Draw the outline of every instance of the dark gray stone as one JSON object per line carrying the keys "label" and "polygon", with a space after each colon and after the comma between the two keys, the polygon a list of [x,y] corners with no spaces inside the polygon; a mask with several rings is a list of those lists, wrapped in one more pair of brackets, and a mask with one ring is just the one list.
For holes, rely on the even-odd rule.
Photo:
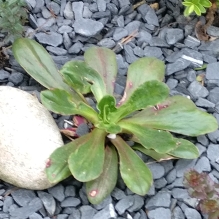
{"label": "dark gray stone", "polygon": [[138,59],[134,54],[132,47],[129,45],[124,45],[125,58],[128,63],[130,64],[137,60]]}
{"label": "dark gray stone", "polygon": [[174,89],[177,85],[178,84],[178,80],[171,78],[169,78],[166,83],[167,85],[170,89]]}
{"label": "dark gray stone", "polygon": [[178,28],[168,28],[166,32],[166,40],[169,45],[173,45],[178,42],[184,38],[183,30]]}
{"label": "dark gray stone", "polygon": [[117,201],[118,200],[125,198],[126,196],[124,192],[125,191],[123,191],[120,189],[116,187],[115,187],[111,194],[113,198],[114,197]]}
{"label": "dark gray stone", "polygon": [[10,73],[2,69],[0,71],[0,82],[4,82],[5,81],[9,78],[10,74]]}
{"label": "dark gray stone", "polygon": [[189,219],[191,218],[192,219],[202,219],[202,218],[200,214],[197,210],[190,208],[186,208],[184,212],[185,216]]}
{"label": "dark gray stone", "polygon": [[50,11],[51,9],[55,15],[58,15],[60,11],[60,5],[53,1],[51,2],[48,4],[47,3],[47,7]]}
{"label": "dark gray stone", "polygon": [[56,208],[56,204],[55,200],[52,195],[47,193],[48,192],[38,191],[37,193],[40,199],[41,199],[46,210],[50,216],[53,216],[55,212]]}
{"label": "dark gray stone", "polygon": [[68,218],[68,214],[61,214],[57,215],[56,219],[67,219]]}
{"label": "dark gray stone", "polygon": [[31,200],[27,206],[22,207],[14,209],[11,209],[9,212],[11,216],[15,216],[21,219],[25,219],[29,217],[31,215],[39,210],[43,207],[42,201],[38,198],[35,198]]}
{"label": "dark gray stone", "polygon": [[154,57],[158,58],[161,57],[162,53],[162,50],[160,48],[156,47],[146,46],[144,49],[144,56],[149,57]]}
{"label": "dark gray stone", "polygon": [[60,202],[62,202],[65,198],[64,192],[64,188],[63,185],[59,184],[53,187],[48,189],[48,192],[56,199]]}
{"label": "dark gray stone", "polygon": [[37,40],[38,42],[39,40],[39,43],[48,45],[56,47],[62,44],[63,40],[62,35],[58,33],[54,32],[50,32],[48,33],[39,33],[35,34],[35,36]]}
{"label": "dark gray stone", "polygon": [[116,45],[115,41],[110,38],[105,38],[103,39],[97,43],[98,46],[105,47],[111,49],[115,47]]}
{"label": "dark gray stone", "polygon": [[164,188],[167,184],[167,182],[165,178],[163,176],[162,178],[155,180],[154,183],[155,188],[158,189]]}
{"label": "dark gray stone", "polygon": [[118,28],[115,29],[113,36],[113,40],[118,41],[127,36],[128,35],[128,31],[126,29],[118,27]]}
{"label": "dark gray stone", "polygon": [[211,63],[207,65],[206,72],[206,79],[214,79],[218,80],[219,78],[218,70],[219,68],[219,62],[215,62],[217,63]]}
{"label": "dark gray stone", "polygon": [[135,200],[133,196],[126,196],[126,197],[120,200],[116,203],[115,208],[120,215],[121,215],[130,207],[134,204],[134,200]]}
{"label": "dark gray stone", "polygon": [[158,37],[152,37],[152,38],[149,43],[150,46],[164,47],[167,48],[171,46],[168,44],[162,39]]}
{"label": "dark gray stone", "polygon": [[192,82],[192,81],[196,80],[196,72],[193,70],[189,70],[187,76],[188,81]]}
{"label": "dark gray stone", "polygon": [[18,72],[12,72],[9,77],[8,80],[8,81],[13,83],[14,85],[18,85],[23,81],[24,75],[22,73]]}
{"label": "dark gray stone", "polygon": [[149,43],[151,41],[152,37],[152,35],[146,31],[144,30],[140,30],[137,36],[136,36],[138,40],[137,42],[141,45],[141,44],[145,43]]}
{"label": "dark gray stone", "polygon": [[100,32],[103,28],[104,26],[101,22],[95,21],[91,19],[83,19],[81,18],[76,20],[73,25],[74,29],[75,32],[83,36],[89,37],[94,36]]}
{"label": "dark gray stone", "polygon": [[207,137],[204,135],[199,135],[201,136],[197,136],[197,141],[202,144],[202,145],[207,146],[209,145],[209,141]]}
{"label": "dark gray stone", "polygon": [[97,211],[95,209],[88,205],[84,205],[79,208],[79,209],[81,213],[81,219],[89,219],[93,218]]}
{"label": "dark gray stone", "polygon": [[76,134],[79,136],[85,135],[85,134],[89,133],[89,128],[87,124],[83,123],[79,125],[76,130]]}
{"label": "dark gray stone", "polygon": [[80,218],[81,214],[79,210],[75,208],[73,208],[72,211],[73,211],[68,218],[69,219],[76,219],[81,218],[81,216]]}
{"label": "dark gray stone", "polygon": [[58,29],[58,33],[61,33],[62,34],[66,32],[67,33],[71,33],[73,30],[73,28],[67,25],[63,25]]}
{"label": "dark gray stone", "polygon": [[150,6],[147,11],[145,16],[144,17],[144,18],[149,25],[159,26],[158,19],[158,18],[154,10],[154,8],[153,10]]}
{"label": "dark gray stone", "polygon": [[130,212],[139,211],[142,207],[144,205],[144,201],[143,197],[142,197],[138,195],[133,195],[134,201],[134,203],[130,208],[126,209]]}
{"label": "dark gray stone", "polygon": [[76,189],[73,185],[69,185],[65,187],[65,193],[64,191],[65,197],[75,196],[76,194]]}
{"label": "dark gray stone", "polygon": [[5,200],[4,198],[3,208],[3,212],[7,213],[9,210],[9,208],[12,207],[10,206],[14,204],[14,201],[12,197],[10,196],[6,196]]}
{"label": "dark gray stone", "polygon": [[164,168],[161,164],[157,163],[151,163],[147,165],[151,171],[153,176],[153,179],[158,179],[164,176],[165,172]]}
{"label": "dark gray stone", "polygon": [[175,181],[176,177],[176,169],[172,169],[166,176],[167,183],[169,184]]}
{"label": "dark gray stone", "polygon": [[214,57],[210,55],[206,54],[205,55],[202,51],[203,57],[203,61],[207,63],[213,63],[217,62],[217,59]]}
{"label": "dark gray stone", "polygon": [[68,34],[69,33],[63,33],[63,43],[66,50],[67,50],[71,47],[72,43],[72,42]]}
{"label": "dark gray stone", "polygon": [[209,95],[207,99],[211,102],[217,104],[219,101],[219,87],[217,87],[213,88],[211,91],[210,89]]}
{"label": "dark gray stone", "polygon": [[128,35],[132,34],[137,31],[137,33],[140,27],[141,23],[140,21],[133,21],[129,23],[124,27],[128,32]]}
{"label": "dark gray stone", "polygon": [[193,49],[194,48],[199,46],[200,44],[200,40],[199,40],[196,38],[189,35],[189,37],[188,35],[184,41],[184,44],[188,47]]}
{"label": "dark gray stone", "polygon": [[74,207],[78,206],[81,202],[80,199],[73,197],[68,197],[64,199],[61,203],[61,207]]}
{"label": "dark gray stone", "polygon": [[173,188],[171,192],[171,193],[174,198],[179,200],[182,201],[185,199],[188,199],[190,197],[188,193],[187,189],[175,188]]}
{"label": "dark gray stone", "polygon": [[182,177],[186,171],[187,171],[192,168],[193,168],[196,162],[196,160],[189,160],[181,159],[177,161],[175,166],[177,174],[177,177]]}
{"label": "dark gray stone", "polygon": [[209,36],[219,37],[219,27],[211,26],[210,25],[207,29],[207,34],[211,35]]}
{"label": "dark gray stone", "polygon": [[25,189],[20,189],[16,190],[11,194],[16,203],[20,205],[21,206],[25,206],[35,198],[36,198],[36,194],[33,191]]}
{"label": "dark gray stone", "polygon": [[205,172],[210,172],[211,170],[210,162],[209,162],[208,158],[207,158],[203,156],[199,159],[198,160],[194,168],[194,169],[199,172],[203,172],[207,171]]}
{"label": "dark gray stone", "polygon": [[61,55],[59,56],[66,55],[67,54],[67,50],[62,48],[50,46],[48,46],[46,47],[47,51],[48,51],[54,54],[55,55]]}
{"label": "dark gray stone", "polygon": [[161,208],[157,208],[154,210],[147,211],[149,212],[147,214],[149,219],[160,219],[160,218],[162,214],[162,219],[171,219],[171,213],[170,209],[168,209],[160,207]]}
{"label": "dark gray stone", "polygon": [[166,67],[166,75],[170,75],[174,73],[185,69],[189,66],[191,62],[182,58],[177,59],[174,63],[167,64]]}
{"label": "dark gray stone", "polygon": [[100,11],[102,12],[96,12],[92,14],[92,18],[96,20],[99,19],[106,18],[106,22],[101,22],[104,24],[106,24],[108,20],[108,19],[110,16],[111,15],[109,10],[107,10],[104,12]]}
{"label": "dark gray stone", "polygon": [[107,8],[111,13],[113,15],[117,15],[118,13],[118,9],[115,4],[111,3],[107,3]]}
{"label": "dark gray stone", "polygon": [[110,195],[104,199],[101,203],[94,205],[93,206],[95,209],[100,210],[110,205],[111,203],[112,205],[112,199]]}
{"label": "dark gray stone", "polygon": [[203,98],[208,96],[209,92],[208,90],[197,81],[194,81],[189,85],[188,90],[194,98],[198,98],[203,97]]}
{"label": "dark gray stone", "polygon": [[136,46],[133,51],[135,55],[137,55],[139,57],[143,57],[144,56],[144,52],[143,49],[142,49],[138,46]]}
{"label": "dark gray stone", "polygon": [[215,106],[215,104],[211,102],[206,99],[202,98],[198,98],[198,100],[194,103],[198,106],[201,107],[209,108],[210,107],[214,108]]}
{"label": "dark gray stone", "polygon": [[182,58],[180,57],[184,54],[183,53],[180,49],[180,51],[176,51],[171,53],[172,54],[167,55],[166,60],[167,61],[172,63],[175,62],[180,58]]}
{"label": "dark gray stone", "polygon": [[83,44],[79,41],[77,42],[71,46],[68,50],[69,54],[77,54],[82,50],[83,46]]}
{"label": "dark gray stone", "polygon": [[124,27],[124,16],[122,15],[117,18],[117,23],[119,27]]}
{"label": "dark gray stone", "polygon": [[93,217],[93,219],[99,219],[108,218],[113,218],[111,219],[116,218],[117,218],[117,215],[114,208],[113,204],[110,204],[108,205],[104,208],[96,213]]}

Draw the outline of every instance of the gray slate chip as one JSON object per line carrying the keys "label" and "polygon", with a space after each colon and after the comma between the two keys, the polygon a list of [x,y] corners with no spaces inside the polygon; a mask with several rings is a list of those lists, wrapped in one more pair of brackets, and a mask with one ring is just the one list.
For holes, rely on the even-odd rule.
{"label": "gray slate chip", "polygon": [[207,34],[211,35],[209,36],[219,37],[219,27],[211,26],[210,25],[207,29]]}
{"label": "gray slate chip", "polygon": [[217,104],[219,101],[219,87],[217,87],[213,88],[211,91],[210,89],[209,95],[207,99],[211,102]]}
{"label": "gray slate chip", "polygon": [[182,201],[185,199],[188,199],[190,197],[188,193],[188,190],[186,189],[177,188],[173,188],[172,191],[172,195],[174,198],[179,200]]}
{"label": "gray slate chip", "polygon": [[9,77],[8,80],[8,81],[13,83],[14,85],[18,85],[23,81],[24,75],[22,73],[18,72],[12,72]]}
{"label": "gray slate chip", "polygon": [[138,33],[139,27],[140,29],[141,22],[139,21],[133,21],[129,23],[124,27],[128,32],[128,35],[133,34],[136,30]]}
{"label": "gray slate chip", "polygon": [[113,36],[113,40],[118,41],[127,36],[128,36],[128,31],[126,29],[118,27],[118,28],[115,29]]}
{"label": "gray slate chip", "polygon": [[80,199],[73,197],[68,197],[64,199],[61,203],[61,207],[74,207],[78,206],[81,202]]}
{"label": "gray slate chip", "polygon": [[64,190],[64,186],[60,184],[57,185],[48,189],[48,192],[56,199],[60,202],[61,202],[65,199]]}
{"label": "gray slate chip", "polygon": [[98,0],[96,1],[97,5],[99,11],[105,11],[106,9],[106,1],[104,0]]}
{"label": "gray slate chip", "polygon": [[184,41],[184,43],[187,47],[192,48],[198,47],[200,44],[200,40],[199,40],[196,38],[189,35],[189,36],[186,37]]}
{"label": "gray slate chip", "polygon": [[141,209],[144,204],[144,198],[141,196],[137,195],[133,195],[134,200],[134,204],[129,208],[127,209],[130,213],[135,211],[139,211]]}
{"label": "gray slate chip", "polygon": [[119,189],[120,188],[115,187],[111,194],[113,198],[114,197],[117,201],[118,200],[125,198],[126,196],[123,190]]}
{"label": "gray slate chip", "polygon": [[29,219],[43,219],[41,215],[37,213],[33,213],[33,214],[29,216]]}
{"label": "gray slate chip", "polygon": [[61,55],[59,56],[63,55],[66,55],[67,54],[67,50],[62,48],[50,46],[48,46],[46,47],[47,51],[48,51],[54,54],[55,55]]}
{"label": "gray slate chip", "polygon": [[184,212],[184,213],[186,217],[186,218],[191,219],[202,219],[201,215],[200,214],[197,210],[190,208],[186,208]]}
{"label": "gray slate chip", "polygon": [[83,44],[79,41],[77,42],[71,46],[68,50],[68,53],[71,54],[78,54],[82,49],[83,48]]}
{"label": "gray slate chip", "polygon": [[93,218],[94,219],[99,219],[110,218],[114,219],[112,218],[117,218],[117,214],[116,213],[113,205],[111,204],[108,205],[104,208],[96,213]]}
{"label": "gray slate chip", "polygon": [[168,28],[166,32],[166,40],[169,45],[173,45],[178,42],[184,38],[183,30],[178,28]]}
{"label": "gray slate chip", "polygon": [[85,205],[81,206],[79,210],[80,210],[81,214],[81,219],[89,219],[94,218],[92,217],[96,214],[97,210],[96,210],[90,206],[88,205]]}
{"label": "gray slate chip", "polygon": [[7,196],[4,200],[3,207],[3,212],[7,213],[8,212],[10,207],[11,207],[12,204],[13,206],[14,201],[12,197],[11,196]]}
{"label": "gray slate chip", "polygon": [[31,190],[23,189],[19,189],[15,191],[11,194],[16,203],[20,205],[21,206],[25,206],[29,203],[35,198],[37,197],[35,193]]}
{"label": "gray slate chip", "polygon": [[203,98],[208,96],[209,92],[208,90],[197,81],[194,81],[189,85],[188,90],[191,94],[193,97],[198,98],[203,97]]}
{"label": "gray slate chip", "polygon": [[125,57],[126,61],[130,64],[137,60],[138,58],[139,57],[135,56],[132,48],[130,45],[124,45]]}
{"label": "gray slate chip", "polygon": [[185,217],[180,207],[176,206],[173,211],[173,215],[174,219],[185,219]]}
{"label": "gray slate chip", "polygon": [[218,162],[219,158],[219,149],[218,151],[219,145],[217,144],[210,144],[207,149],[207,157],[208,157],[210,161],[214,162]]}
{"label": "gray slate chip", "polygon": [[98,46],[105,47],[111,49],[115,47],[116,45],[115,41],[110,38],[105,38],[103,39],[97,43]]}
{"label": "gray slate chip", "polygon": [[152,37],[152,38],[149,43],[150,46],[164,47],[167,48],[171,46],[168,44],[162,39],[158,37]]}
{"label": "gray slate chip", "polygon": [[168,209],[160,207],[161,208],[155,208],[157,209],[148,211],[148,218],[151,219],[161,219],[162,216],[162,219],[171,219],[171,213],[170,209]]}
{"label": "gray slate chip", "polygon": [[158,58],[161,57],[162,53],[162,50],[159,48],[158,47],[146,46],[144,49],[144,56],[147,57],[154,57]]}
{"label": "gray slate chip", "polygon": [[130,207],[134,204],[134,197],[132,196],[128,196],[124,198],[120,200],[118,200],[120,201],[116,203],[115,208],[120,215],[121,215]]}
{"label": "gray slate chip", "polygon": [[10,74],[10,73],[2,69],[1,71],[0,69],[0,81],[4,81],[9,78]]}
{"label": "gray slate chip", "polygon": [[203,172],[205,171],[210,172],[211,170],[211,168],[210,163],[208,158],[204,156],[203,156],[199,159],[198,160],[194,168],[195,170],[199,172]]}
{"label": "gray slate chip", "polygon": [[189,66],[191,62],[182,58],[177,59],[174,63],[170,63],[166,65],[166,75],[170,75],[174,73],[185,69]]}
{"label": "gray slate chip", "polygon": [[55,200],[52,195],[46,192],[40,191],[37,192],[37,193],[40,199],[41,199],[46,210],[49,214],[51,216],[53,216],[55,212],[56,208],[56,204]]}
{"label": "gray slate chip", "polygon": [[148,11],[147,11],[145,16],[144,18],[149,25],[159,26],[158,18],[154,10],[155,9],[152,9],[149,5]]}
{"label": "gray slate chip", "polygon": [[157,163],[152,163],[147,165],[151,171],[153,176],[153,179],[158,179],[164,176],[165,172],[164,168],[161,164]]}
{"label": "gray slate chip", "polygon": [[206,107],[206,108],[210,107],[214,108],[215,106],[215,104],[211,102],[206,99],[199,97],[201,98],[197,98],[199,99],[195,102],[196,106],[202,107]]}
{"label": "gray slate chip", "polygon": [[206,72],[206,79],[215,79],[215,80],[219,79],[219,75],[218,71],[219,67],[219,62],[215,62],[217,63],[211,63],[207,65]]}
{"label": "gray slate chip", "polygon": [[50,32],[48,33],[39,33],[35,34],[35,36],[37,40],[38,42],[39,40],[39,43],[48,45],[56,47],[62,44],[63,40],[62,35],[58,33],[54,32]]}
{"label": "gray slate chip", "polygon": [[26,206],[11,210],[9,212],[11,216],[16,216],[17,218],[24,219],[28,218],[28,217],[39,210],[43,207],[42,201],[38,198],[35,198]]}
{"label": "gray slate chip", "polygon": [[155,208],[158,207],[162,207],[169,208],[171,203],[171,193],[167,191],[161,191],[156,194],[156,195],[152,197],[147,201],[146,206],[145,204],[146,209],[150,210]]}

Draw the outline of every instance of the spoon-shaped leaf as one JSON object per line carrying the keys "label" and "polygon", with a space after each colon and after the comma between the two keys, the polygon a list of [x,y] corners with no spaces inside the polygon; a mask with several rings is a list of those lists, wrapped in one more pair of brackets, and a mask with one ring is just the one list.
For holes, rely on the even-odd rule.
{"label": "spoon-shaped leaf", "polygon": [[159,161],[159,162],[164,160],[177,159],[176,157],[171,156],[167,154],[161,154],[156,152],[155,150],[151,149],[147,149],[141,145],[139,144],[135,144],[132,148],[135,150],[141,151],[143,153],[151,157],[157,161]]}
{"label": "spoon-shaped leaf", "polygon": [[19,38],[14,41],[12,48],[13,54],[18,63],[24,68],[27,73],[42,85],[47,88],[49,89],[53,88],[57,88],[65,90],[75,95],[73,97],[79,101],[81,101],[83,98],[79,96],[76,92],[72,91],[68,85],[64,82],[63,81],[62,77],[59,73],[55,64],[51,57],[45,49],[45,48],[35,41],[27,38]]}
{"label": "spoon-shaped leaf", "polygon": [[114,147],[110,147],[108,145],[105,149],[105,159],[103,168],[103,172],[101,174],[97,179],[90,181],[86,183],[86,188],[88,200],[93,204],[98,204],[110,194],[114,188],[117,182],[118,170],[118,158],[117,153]]}
{"label": "spoon-shaped leaf", "polygon": [[205,134],[217,130],[218,127],[217,120],[211,115],[198,109],[192,101],[185,97],[181,96],[172,96],[160,104],[155,107],[149,107],[136,114],[132,117],[126,119],[128,123],[137,124],[141,125],[143,127],[149,127],[157,129],[166,130],[173,132],[190,136],[196,136]]}
{"label": "spoon-shaped leaf", "polygon": [[65,64],[61,69],[60,72],[63,76],[65,82],[75,90],[80,93],[86,94],[92,91],[95,97],[98,102],[102,97],[102,90],[105,85],[103,80],[97,72],[86,64],[86,63],[82,61],[78,61],[74,60],[76,61],[70,61]]}
{"label": "spoon-shaped leaf", "polygon": [[131,64],[128,69],[126,85],[123,98],[121,99],[120,104],[121,105],[129,99],[129,98],[136,89],[142,84],[147,81],[154,80],[163,81],[165,72],[165,67],[164,63],[160,60],[155,58],[149,57],[144,57],[146,58],[141,58]]}
{"label": "spoon-shaped leaf", "polygon": [[106,135],[105,131],[95,128],[90,134],[86,136],[86,142],[78,148],[75,152],[70,155],[68,160],[69,166],[69,168],[73,176],[78,180],[82,182],[87,182],[95,179],[100,176],[103,170],[104,160],[104,151],[105,135]]}
{"label": "spoon-shaped leaf", "polygon": [[78,114],[86,118],[91,122],[96,123],[98,120],[98,116],[95,110],[91,107],[85,103],[81,101],[77,102],[71,94],[64,90],[57,89],[53,89],[51,90],[46,90],[41,92],[41,100],[44,106],[49,110],[56,113],[64,115],[73,115]]}
{"label": "spoon-shaped leaf", "polygon": [[149,190],[152,184],[152,174],[150,170],[146,165],[140,158],[132,149],[121,137],[117,135],[116,139],[111,139],[111,141],[115,146],[117,150],[119,155],[119,159],[120,169],[121,176],[128,188],[135,193],[141,195],[145,195]]}
{"label": "spoon-shaped leaf", "polygon": [[155,105],[163,101],[168,97],[169,93],[169,88],[164,83],[154,80],[150,81],[147,81],[139,86],[132,94],[129,98],[122,106],[118,107],[116,111],[111,113],[110,117],[110,121],[112,121],[116,122],[134,112],[138,110],[140,110],[150,105]]}
{"label": "spoon-shaped leaf", "polygon": [[71,153],[72,153],[82,144],[87,140],[87,137],[89,134],[86,135],[81,137],[67,144],[56,149],[50,156],[46,165],[46,174],[49,181],[53,183],[57,183],[57,182],[61,181],[71,175],[72,175],[69,169],[68,164],[68,159]]}
{"label": "spoon-shaped leaf", "polygon": [[105,86],[101,87],[102,91],[102,95],[103,96],[96,100],[99,102],[99,100],[103,98],[102,97],[106,95],[110,95],[113,96],[114,86],[115,81],[117,73],[117,63],[115,53],[111,50],[106,48],[96,47],[91,47],[86,50],[84,55],[85,61],[90,67],[98,72],[104,82],[104,85]]}
{"label": "spoon-shaped leaf", "polygon": [[130,124],[124,121],[123,124],[121,121],[120,125],[123,129],[125,131],[131,132],[133,135],[132,140],[141,144],[147,149],[152,149],[161,154],[167,153],[177,147],[175,140],[172,135],[168,132],[166,131],[153,129],[144,127],[143,129],[141,125],[134,124]]}

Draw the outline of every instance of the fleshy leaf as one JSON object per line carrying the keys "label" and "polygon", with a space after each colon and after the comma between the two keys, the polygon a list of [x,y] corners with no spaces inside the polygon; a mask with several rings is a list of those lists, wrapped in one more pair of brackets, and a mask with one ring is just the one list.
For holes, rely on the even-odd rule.
{"label": "fleshy leaf", "polygon": [[91,122],[96,123],[98,120],[98,116],[94,109],[85,103],[81,101],[79,102],[76,101],[71,94],[64,90],[57,89],[53,89],[51,90],[46,90],[41,92],[41,100],[44,106],[49,110],[56,113],[64,115],[73,115],[78,114],[86,118]]}
{"label": "fleshy leaf", "polygon": [[106,86],[101,87],[102,92],[102,96],[97,99],[97,103],[103,96],[108,95],[109,95],[113,96],[114,86],[115,81],[117,73],[117,63],[115,53],[111,50],[106,48],[96,47],[91,47],[86,50],[84,55],[85,61],[91,68],[97,71],[103,80],[105,85]]}
{"label": "fleshy leaf", "polygon": [[196,159],[199,155],[199,151],[197,147],[194,144],[187,140],[183,139],[175,139],[176,143],[177,143],[178,147],[167,153],[170,155],[173,156],[180,158],[191,159]]}
{"label": "fleshy leaf", "polygon": [[92,91],[95,97],[98,101],[102,98],[102,90],[104,86],[104,84],[103,80],[97,72],[86,64],[86,63],[82,61],[78,61],[74,60],[76,61],[70,61],[65,64],[60,71],[60,72],[63,76],[67,84],[68,84],[78,92],[84,94],[88,93]]}
{"label": "fleshy leaf", "polygon": [[173,137],[169,132],[161,130],[157,130],[149,128],[144,127],[143,129],[141,125],[134,124],[125,123],[120,123],[120,125],[123,129],[123,130],[133,134],[132,140],[139,143],[147,149],[152,149],[156,151],[157,153],[164,154],[172,150],[177,147],[176,143]]}
{"label": "fleshy leaf", "polygon": [[159,161],[167,160],[176,159],[176,157],[171,156],[167,154],[161,154],[156,152],[155,150],[151,149],[147,149],[141,145],[139,144],[135,144],[132,148],[135,150],[137,150],[151,157],[157,161],[161,162]]}
{"label": "fleshy leaf", "polygon": [[87,136],[83,136],[79,138],[74,141],[72,141],[69,143],[56,149],[50,156],[46,165],[46,174],[49,181],[53,183],[57,183],[57,182],[61,181],[71,175],[71,173],[68,166],[68,159],[71,153],[72,153],[82,144],[86,141],[87,137],[89,134],[85,135]]}
{"label": "fleshy leaf", "polygon": [[146,81],[143,85],[142,83],[132,94],[127,101],[121,106],[119,106],[115,112],[111,113],[110,117],[110,121],[112,121],[116,122],[134,112],[138,110],[140,110],[150,105],[154,105],[165,100],[168,97],[169,93],[169,88],[164,83],[154,80],[150,81]]}
{"label": "fleshy leaf", "polygon": [[125,119],[130,123],[142,125],[140,126],[145,127],[149,127],[157,129],[166,130],[176,133],[182,134],[190,136],[196,136],[205,134],[217,130],[218,127],[217,120],[211,115],[198,109],[192,101],[185,97],[181,96],[173,96],[168,98],[163,102],[155,107],[149,107],[136,114],[130,118]]}
{"label": "fleshy leaf", "polygon": [[97,107],[99,111],[99,115],[102,121],[104,121],[106,123],[110,123],[109,118],[109,113],[114,112],[116,111],[116,107],[115,106],[116,102],[114,97],[112,96],[106,95],[108,96],[104,96],[100,101],[97,106]]}
{"label": "fleshy leaf", "polygon": [[117,182],[118,170],[118,158],[117,153],[114,147],[109,147],[108,145],[105,149],[105,159],[103,169],[103,171],[100,176],[96,179],[92,181],[87,182],[86,185],[87,196],[89,201],[93,204],[98,204],[110,194],[114,188]]}
{"label": "fleshy leaf", "polygon": [[62,77],[58,71],[56,66],[54,62],[49,54],[42,45],[41,45],[34,40],[33,40],[26,38],[19,38],[14,41],[12,48],[13,54],[18,63],[24,68],[27,73],[42,85],[47,88],[49,89],[53,88],[57,88],[65,90],[75,95],[73,97],[79,101],[81,101],[83,98],[79,96],[76,92],[72,91],[69,86],[65,83],[63,81]]}
{"label": "fleshy leaf", "polygon": [[152,174],[150,170],[146,165],[140,158],[132,149],[121,137],[117,135],[116,139],[111,139],[111,141],[115,146],[117,150],[119,155],[119,159],[120,169],[121,176],[128,188],[133,192],[140,195],[145,195],[149,190],[152,184]]}
{"label": "fleshy leaf", "polygon": [[87,182],[95,179],[100,176],[103,170],[104,160],[104,151],[105,135],[105,131],[95,128],[92,132],[87,135],[86,142],[78,148],[75,152],[70,155],[68,160],[69,166],[69,168],[73,176],[78,180],[82,182]]}
{"label": "fleshy leaf", "polygon": [[128,69],[127,77],[126,86],[122,100],[120,101],[120,105],[121,105],[128,100],[131,95],[139,86],[147,81],[154,80],[163,81],[165,72],[165,67],[164,63],[160,60],[156,58],[150,57],[145,57],[139,59],[131,64]]}

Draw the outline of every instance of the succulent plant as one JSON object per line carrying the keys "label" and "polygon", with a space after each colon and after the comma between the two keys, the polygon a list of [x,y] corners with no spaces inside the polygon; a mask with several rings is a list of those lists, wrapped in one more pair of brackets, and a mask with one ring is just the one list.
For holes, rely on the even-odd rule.
{"label": "succulent plant", "polygon": [[[46,171],[48,178],[51,182],[58,182],[72,175],[78,180],[86,183],[87,195],[90,202],[96,204],[100,202],[111,193],[116,184],[119,170],[123,181],[131,191],[140,195],[145,195],[151,187],[153,180],[151,172],[145,163],[140,159],[135,150],[142,152],[158,161],[181,158],[190,159],[197,158],[199,154],[196,146],[186,139],[174,137],[171,132],[192,136],[200,135],[217,130],[218,125],[215,118],[202,110],[197,109],[194,103],[188,98],[181,96],[175,96],[169,97],[169,89],[164,82],[165,64],[156,58],[144,57],[131,64],[128,69],[126,86],[123,97],[117,101],[114,96],[114,87],[117,74],[117,67],[116,56],[112,50],[99,47],[91,47],[86,50],[84,56],[84,61],[73,60],[68,62],[58,71],[52,59],[44,48],[33,40],[21,38],[14,42],[12,50],[17,61],[31,76],[48,89],[41,92],[41,102],[50,111],[64,115],[78,115],[83,117],[92,124],[90,133],[84,135],[59,148],[52,153],[46,165]],[[91,92],[96,100],[96,109],[92,108],[86,101],[85,96]],[[135,144],[131,148],[124,139],[124,134],[128,135]]]}
{"label": "succulent plant", "polygon": [[197,208],[203,212],[201,213],[207,214],[209,215],[208,219],[218,219],[219,217],[219,184],[214,182],[207,173],[200,173],[195,170],[191,170],[184,174],[184,182],[183,180],[184,185],[188,188],[188,191],[191,197],[196,198],[198,199],[198,203]]}

